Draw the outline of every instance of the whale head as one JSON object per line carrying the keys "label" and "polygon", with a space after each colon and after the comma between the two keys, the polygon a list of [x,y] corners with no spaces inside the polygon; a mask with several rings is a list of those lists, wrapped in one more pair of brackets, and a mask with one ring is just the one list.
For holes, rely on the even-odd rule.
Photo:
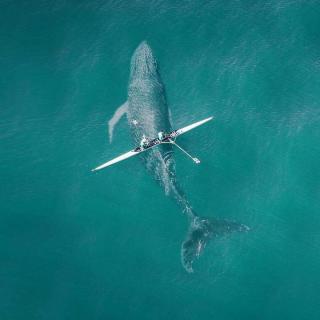
{"label": "whale head", "polygon": [[146,41],[143,41],[137,48],[134,53],[131,59],[131,63],[130,74],[131,79],[136,78],[143,78],[150,77],[157,74],[157,63],[152,51],[150,47]]}

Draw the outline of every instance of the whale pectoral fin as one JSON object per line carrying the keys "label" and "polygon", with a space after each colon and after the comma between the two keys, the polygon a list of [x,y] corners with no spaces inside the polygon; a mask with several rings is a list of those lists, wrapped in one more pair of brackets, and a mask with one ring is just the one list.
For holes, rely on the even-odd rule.
{"label": "whale pectoral fin", "polygon": [[127,113],[128,109],[128,103],[127,101],[119,107],[117,109],[112,117],[108,122],[108,127],[109,139],[110,143],[112,142],[113,134],[114,129],[116,125],[122,117],[123,115]]}

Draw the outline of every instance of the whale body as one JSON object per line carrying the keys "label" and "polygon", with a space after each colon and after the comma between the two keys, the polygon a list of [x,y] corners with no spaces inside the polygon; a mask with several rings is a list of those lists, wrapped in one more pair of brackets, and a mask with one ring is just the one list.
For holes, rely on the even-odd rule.
{"label": "whale body", "polygon": [[[132,136],[136,145],[139,144],[143,135],[152,138],[157,137],[158,132],[163,131],[168,132],[172,131],[168,106],[166,100],[165,89],[161,78],[156,60],[149,45],[144,40],[135,51],[131,59],[130,77],[128,87],[128,101],[118,108],[109,122],[109,132],[110,142],[112,141],[113,131],[116,124],[125,113],[127,116],[128,122]],[[193,263],[203,250],[209,239],[217,236],[236,231],[247,231],[250,229],[246,226],[232,221],[203,218],[196,214],[178,184],[176,179],[173,146],[170,144],[165,144],[151,149],[140,155],[147,169],[164,189],[166,195],[174,198],[189,221],[189,229],[186,238],[182,243],[181,250],[181,261],[183,266],[187,272],[193,272]]]}

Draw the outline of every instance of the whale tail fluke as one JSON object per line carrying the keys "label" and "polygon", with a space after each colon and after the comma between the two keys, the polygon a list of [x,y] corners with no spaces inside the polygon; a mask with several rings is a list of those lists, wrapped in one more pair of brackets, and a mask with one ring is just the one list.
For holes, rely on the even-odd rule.
{"label": "whale tail fluke", "polygon": [[182,264],[186,271],[190,273],[193,272],[193,263],[195,259],[199,257],[208,242],[212,238],[222,236],[228,234],[232,232],[249,232],[249,227],[232,221],[222,220],[218,220],[204,219],[197,216],[193,216],[190,227],[187,236],[186,240],[182,243],[181,252],[181,256]]}

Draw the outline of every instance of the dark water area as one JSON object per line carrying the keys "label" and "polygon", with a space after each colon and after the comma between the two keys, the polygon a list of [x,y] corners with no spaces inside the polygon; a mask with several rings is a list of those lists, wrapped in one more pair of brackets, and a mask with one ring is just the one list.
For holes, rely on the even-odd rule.
{"label": "dark water area", "polygon": [[[320,4],[316,1],[134,1],[39,1],[0,1],[0,8],[0,180],[0,319],[258,319],[319,319],[320,219],[320,107]],[[194,273],[188,274],[181,265],[180,248],[188,228],[188,221],[174,201],[169,199],[136,157],[103,171],[92,174],[92,168],[134,147],[127,122],[122,119],[114,130],[113,144],[109,143],[107,123],[117,108],[127,100],[131,56],[143,39],[148,42],[158,62],[174,129],[213,115],[214,122],[180,137],[180,144],[201,159],[199,167],[175,150],[177,178],[193,208],[203,217],[234,220],[249,226],[252,231],[211,240],[194,266]]]}

